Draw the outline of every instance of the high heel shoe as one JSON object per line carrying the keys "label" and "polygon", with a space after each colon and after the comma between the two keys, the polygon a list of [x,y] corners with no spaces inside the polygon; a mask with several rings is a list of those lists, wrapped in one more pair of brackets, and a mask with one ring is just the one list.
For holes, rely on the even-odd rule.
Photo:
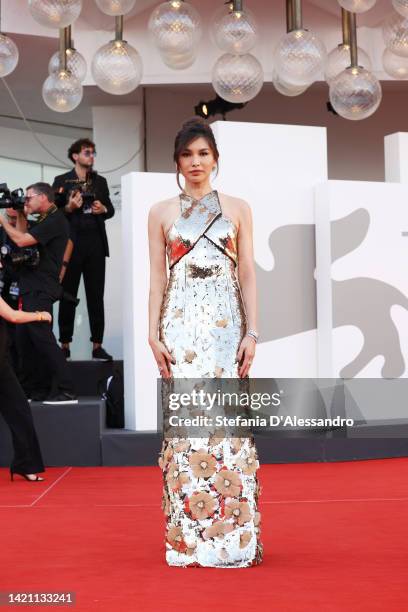
{"label": "high heel shoe", "polygon": [[44,481],[45,479],[37,475],[32,475],[36,477],[34,478],[29,478],[29,475],[23,473],[17,472],[15,472],[10,469],[11,482],[12,481],[14,481],[14,474],[17,474],[21,476],[26,480],[30,482],[37,482]]}

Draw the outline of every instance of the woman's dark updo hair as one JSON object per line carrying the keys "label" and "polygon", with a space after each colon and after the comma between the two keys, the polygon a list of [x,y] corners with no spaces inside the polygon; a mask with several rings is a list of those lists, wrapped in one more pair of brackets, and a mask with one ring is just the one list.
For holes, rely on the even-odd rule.
{"label": "woman's dark updo hair", "polygon": [[191,142],[197,138],[202,137],[206,139],[209,147],[217,163],[217,174],[218,172],[218,165],[219,153],[213,131],[206,121],[206,120],[197,116],[185,121],[176,136],[174,150],[174,160],[177,165],[177,183],[180,189],[183,190],[179,181],[180,174],[179,169],[179,158],[183,150],[185,150]]}

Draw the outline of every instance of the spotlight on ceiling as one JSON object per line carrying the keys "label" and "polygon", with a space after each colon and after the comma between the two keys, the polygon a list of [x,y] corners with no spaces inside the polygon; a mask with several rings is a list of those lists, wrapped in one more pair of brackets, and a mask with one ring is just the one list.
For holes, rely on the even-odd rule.
{"label": "spotlight on ceiling", "polygon": [[226,113],[227,113],[235,109],[240,109],[244,107],[248,103],[235,103],[229,102],[223,99],[217,95],[213,100],[207,101],[200,101],[195,107],[195,114],[204,118],[208,118],[215,115],[220,114],[222,115],[224,120],[226,120]]}

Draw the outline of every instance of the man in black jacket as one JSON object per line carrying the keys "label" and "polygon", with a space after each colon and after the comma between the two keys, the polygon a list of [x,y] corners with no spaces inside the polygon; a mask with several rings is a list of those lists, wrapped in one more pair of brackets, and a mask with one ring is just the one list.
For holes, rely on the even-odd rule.
{"label": "man in black jacket", "polygon": [[[105,258],[109,256],[109,249],[104,220],[114,217],[114,208],[110,199],[107,180],[92,170],[96,153],[94,143],[88,139],[80,139],[72,144],[68,152],[68,157],[76,166],[69,172],[54,178],[53,187],[56,192],[62,194],[61,201],[70,224],[71,239],[74,245],[70,261],[63,261],[66,271],[62,282],[64,290],[73,296],[77,296],[81,275],[83,275],[91,333],[90,339],[93,344],[92,359],[111,362],[112,358],[102,347],[104,327]],[[73,302],[61,301],[59,311],[60,342],[66,358],[70,358],[70,343],[73,337],[75,313],[75,306]]]}

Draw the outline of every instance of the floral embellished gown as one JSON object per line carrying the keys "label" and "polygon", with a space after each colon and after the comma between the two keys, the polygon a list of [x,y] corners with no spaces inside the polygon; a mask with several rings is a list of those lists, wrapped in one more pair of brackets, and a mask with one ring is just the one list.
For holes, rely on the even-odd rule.
{"label": "floral embellished gown", "polygon": [[[217,191],[212,191],[198,201],[185,194],[180,194],[180,216],[170,229],[166,237],[166,248],[170,273],[160,315],[160,337],[177,362],[171,365],[173,378],[238,378],[237,351],[246,330],[246,319],[240,288],[236,274],[237,258],[237,231],[231,220],[223,216]],[[230,568],[246,567],[259,563],[262,557],[262,547],[259,539],[260,527],[260,515],[257,508],[259,488],[257,477],[258,460],[252,437],[236,438],[211,435],[198,438],[165,438],[159,462],[164,479],[163,508],[167,519],[166,540],[166,561],[173,566],[196,566]]]}

